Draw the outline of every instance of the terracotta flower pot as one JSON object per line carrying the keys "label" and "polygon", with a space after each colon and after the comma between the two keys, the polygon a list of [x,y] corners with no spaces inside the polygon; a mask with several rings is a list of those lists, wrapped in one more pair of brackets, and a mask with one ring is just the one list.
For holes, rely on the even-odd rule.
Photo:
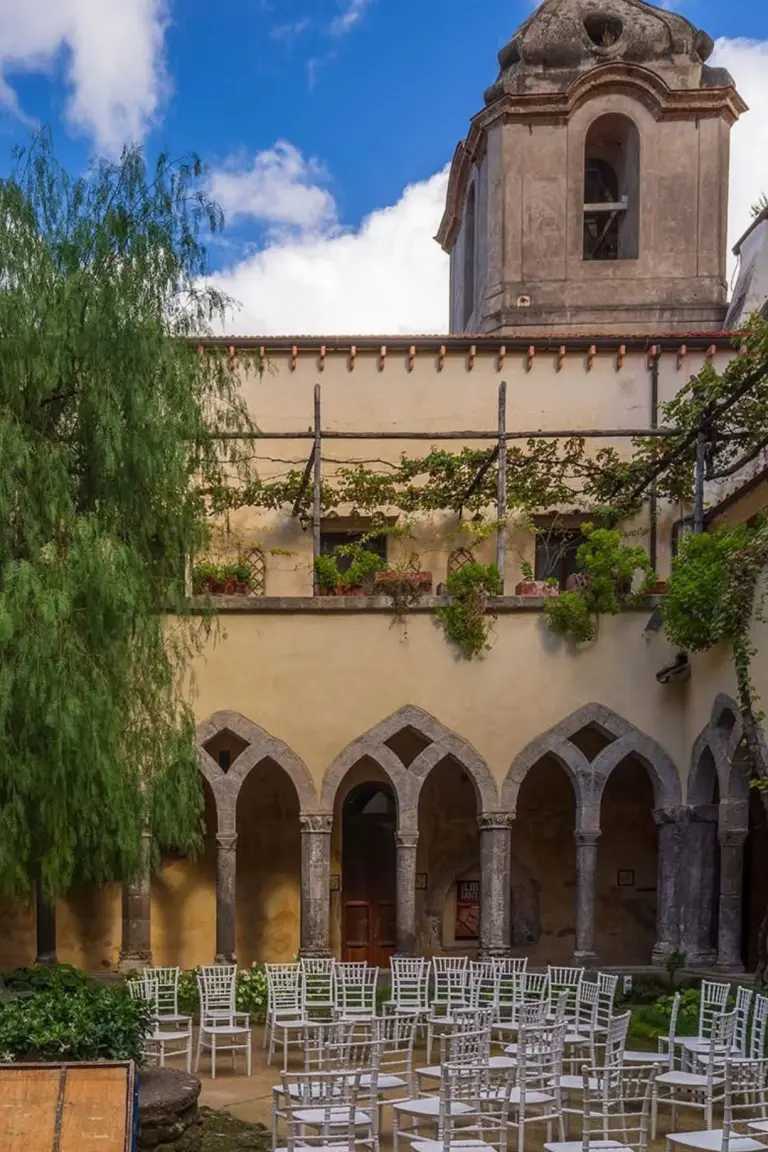
{"label": "terracotta flower pot", "polygon": [[522,581],[515,586],[515,595],[525,597],[550,598],[558,596],[560,591],[558,587],[548,584],[543,581]]}
{"label": "terracotta flower pot", "polygon": [[401,585],[406,585],[417,588],[422,591],[428,591],[432,589],[433,583],[433,572],[408,572],[386,571],[374,574],[374,586]]}
{"label": "terracotta flower pot", "polygon": [[659,580],[651,587],[648,593],[650,595],[664,595],[667,591],[667,581],[663,580]]}
{"label": "terracotta flower pot", "polygon": [[236,595],[247,595],[249,591],[249,587],[247,583],[243,581],[239,581],[235,583],[235,588],[234,590]]}
{"label": "terracotta flower pot", "polygon": [[357,585],[349,587],[338,586],[335,593],[337,596],[348,597],[365,597],[367,594],[366,588],[361,585]]}
{"label": "terracotta flower pot", "polygon": [[228,579],[224,584],[224,595],[232,595],[236,592],[237,583],[234,579]]}

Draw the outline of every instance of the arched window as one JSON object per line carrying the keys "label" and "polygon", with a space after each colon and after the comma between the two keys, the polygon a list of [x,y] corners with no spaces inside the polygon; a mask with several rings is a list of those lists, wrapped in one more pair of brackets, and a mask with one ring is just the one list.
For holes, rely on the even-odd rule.
{"label": "arched window", "polygon": [[476,247],[476,197],[475,186],[473,182],[468,193],[465,211],[464,230],[463,306],[463,327],[467,331],[475,309],[475,286],[476,282],[475,273]]}
{"label": "arched window", "polygon": [[640,150],[639,132],[632,120],[620,114],[606,114],[594,121],[588,130],[585,145],[584,186],[584,221],[583,256],[585,260],[622,260],[637,259],[639,252]]}

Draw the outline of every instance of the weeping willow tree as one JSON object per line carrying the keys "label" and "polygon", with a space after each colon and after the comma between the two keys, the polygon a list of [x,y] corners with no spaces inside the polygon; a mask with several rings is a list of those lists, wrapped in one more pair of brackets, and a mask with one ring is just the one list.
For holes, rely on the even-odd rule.
{"label": "weeping willow tree", "polygon": [[189,559],[208,540],[204,492],[236,466],[223,457],[213,429],[246,430],[251,427],[228,357],[202,356],[191,337],[206,330],[228,302],[205,284],[206,252],[201,238],[221,227],[220,211],[201,192],[199,161],[172,162],[163,154],[150,171],[140,150],[127,150],[118,164],[99,161],[80,179],[67,176],[44,135],[15,156],[14,174],[0,182],[0,893],[22,896],[38,883],[50,898],[78,883],[131,879],[142,860],[142,830],[150,827],[156,854],[168,846],[193,851],[200,838],[202,801],[188,693],[189,661],[204,638],[200,618],[188,615],[184,578]]}

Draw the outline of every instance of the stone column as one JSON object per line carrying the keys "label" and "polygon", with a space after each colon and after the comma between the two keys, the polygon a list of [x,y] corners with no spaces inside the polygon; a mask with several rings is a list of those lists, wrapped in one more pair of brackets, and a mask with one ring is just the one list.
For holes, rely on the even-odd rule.
{"label": "stone column", "polygon": [[735,972],[744,970],[742,955],[742,920],[744,847],[748,833],[748,801],[732,800],[725,799],[720,801],[718,836],[720,847],[720,886],[718,928],[718,947],[717,966],[720,970]]}
{"label": "stone column", "polygon": [[122,945],[119,956],[118,965],[119,971],[124,972],[142,968],[152,964],[151,940],[151,833],[145,831],[142,835],[142,848],[139,872],[134,879],[123,885],[122,898]]}
{"label": "stone column", "polygon": [[484,813],[477,818],[480,836],[481,889],[480,922],[480,957],[507,956],[510,951],[511,929],[510,909],[511,899],[511,836],[512,816],[506,812]]}
{"label": "stone column", "polygon": [[233,832],[217,833],[216,904],[216,945],[215,964],[232,964],[236,962],[235,938],[236,928],[236,874],[237,858],[236,854],[237,834]]}
{"label": "stone column", "polygon": [[680,949],[685,955],[688,966],[711,967],[715,963],[717,954],[714,944],[715,933],[718,872],[717,865],[717,804],[693,806],[683,810],[682,835],[682,858],[685,867],[681,869],[681,930]]}
{"label": "stone column", "polygon": [[45,900],[40,886],[38,885],[36,895],[36,964],[48,965],[52,966],[58,963],[56,951],[56,921],[55,902],[50,903]]}
{"label": "stone column", "polygon": [[680,948],[681,894],[683,881],[681,848],[683,836],[680,808],[654,810],[653,815],[657,828],[657,935],[652,954],[652,964],[662,966],[670,955]]}
{"label": "stone column", "polygon": [[396,955],[401,956],[416,956],[416,875],[418,832],[405,831],[395,833],[396,857]]}
{"label": "stone column", "polygon": [[579,828],[578,825],[574,835],[576,843],[576,920],[574,964],[590,968],[597,966],[597,955],[595,945],[595,899],[597,852],[600,830],[594,827]]}
{"label": "stone column", "polygon": [[301,825],[302,862],[301,867],[301,908],[300,955],[307,957],[319,957],[330,956],[330,870],[332,813],[304,814],[300,817]]}

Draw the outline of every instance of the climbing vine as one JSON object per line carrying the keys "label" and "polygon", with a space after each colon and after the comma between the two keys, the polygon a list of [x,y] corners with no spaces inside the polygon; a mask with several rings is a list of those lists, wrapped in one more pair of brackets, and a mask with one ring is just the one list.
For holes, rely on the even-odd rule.
{"label": "climbing vine", "polygon": [[581,528],[584,539],[577,552],[577,563],[580,570],[578,587],[546,602],[543,609],[551,631],[578,643],[597,638],[600,616],[614,615],[625,608],[638,605],[647,595],[657,579],[644,547],[625,545],[618,530],[604,528],[588,523]]}
{"label": "climbing vine", "polygon": [[437,610],[437,616],[448,640],[452,642],[466,659],[471,660],[490,648],[488,641],[489,626],[496,618],[488,613],[488,598],[502,594],[502,582],[498,567],[494,564],[485,565],[475,562],[466,565],[447,577],[446,590],[450,598],[449,604]]}

